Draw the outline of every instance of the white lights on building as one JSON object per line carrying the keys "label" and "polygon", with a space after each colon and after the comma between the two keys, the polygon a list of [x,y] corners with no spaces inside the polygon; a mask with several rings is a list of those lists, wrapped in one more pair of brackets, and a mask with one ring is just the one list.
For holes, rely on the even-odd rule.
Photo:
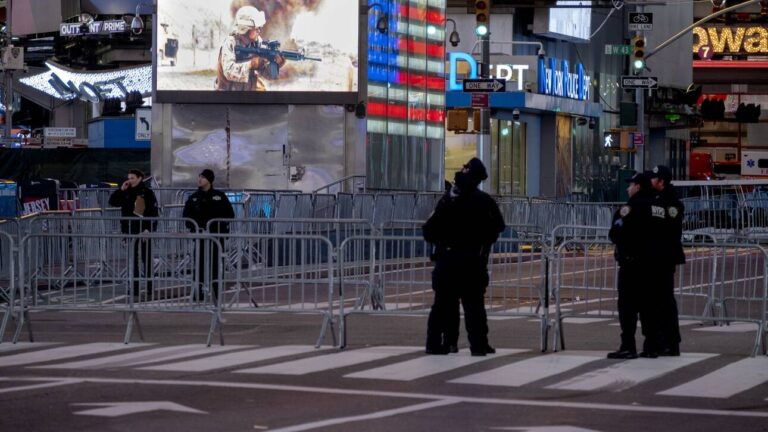
{"label": "white lights on building", "polygon": [[51,96],[59,99],[70,100],[78,98],[87,101],[96,103],[108,98],[115,98],[124,99],[129,92],[137,91],[144,95],[150,95],[152,88],[152,69],[150,65],[106,71],[92,72],[74,72],[50,62],[45,62],[50,71],[19,80],[24,84],[28,85]]}

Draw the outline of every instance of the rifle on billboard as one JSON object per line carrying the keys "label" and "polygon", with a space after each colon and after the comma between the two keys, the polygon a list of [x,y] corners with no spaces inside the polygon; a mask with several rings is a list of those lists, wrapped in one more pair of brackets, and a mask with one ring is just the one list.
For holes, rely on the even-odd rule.
{"label": "rifle on billboard", "polygon": [[241,62],[257,56],[266,59],[269,63],[270,78],[274,79],[278,78],[280,65],[276,61],[278,55],[286,60],[297,61],[321,61],[323,59],[306,56],[303,50],[299,51],[280,50],[280,42],[275,40],[262,42],[262,46],[254,45],[245,47],[241,46],[235,46],[235,51],[236,61]]}

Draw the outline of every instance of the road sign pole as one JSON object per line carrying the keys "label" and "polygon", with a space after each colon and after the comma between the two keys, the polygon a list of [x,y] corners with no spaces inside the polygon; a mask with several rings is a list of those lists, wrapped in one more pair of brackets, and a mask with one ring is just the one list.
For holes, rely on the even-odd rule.
{"label": "road sign pole", "polygon": [[[481,121],[479,139],[477,150],[477,156],[488,168],[489,173],[493,172],[490,166],[491,156],[491,137],[490,132],[491,128],[490,107],[481,108],[480,122]],[[481,78],[489,78],[490,54],[490,17],[489,15],[488,26],[488,33],[482,36],[481,43],[482,52],[481,57],[481,61],[483,65]],[[487,191],[492,191],[493,178],[489,178],[489,181],[480,184],[482,185],[479,187]]]}
{"label": "road sign pole", "polygon": [[[645,89],[635,89],[635,100],[637,104],[637,129],[643,136],[647,136],[645,132],[645,108],[644,104],[645,94]],[[634,155],[634,166],[636,171],[643,171],[645,164],[645,149],[648,145],[644,145],[637,148],[636,146],[636,151]],[[637,6],[637,12],[644,13],[644,6],[641,4]],[[636,35],[638,36],[642,36],[642,32],[637,30]],[[634,65],[630,64],[630,72],[632,69]],[[630,63],[633,61],[630,58]]]}

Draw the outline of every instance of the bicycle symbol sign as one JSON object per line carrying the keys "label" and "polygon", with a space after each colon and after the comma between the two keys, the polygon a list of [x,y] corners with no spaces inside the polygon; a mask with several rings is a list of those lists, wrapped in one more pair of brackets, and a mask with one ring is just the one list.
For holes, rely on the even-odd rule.
{"label": "bicycle symbol sign", "polygon": [[629,13],[629,25],[628,27],[630,31],[635,31],[652,30],[653,24],[653,13]]}

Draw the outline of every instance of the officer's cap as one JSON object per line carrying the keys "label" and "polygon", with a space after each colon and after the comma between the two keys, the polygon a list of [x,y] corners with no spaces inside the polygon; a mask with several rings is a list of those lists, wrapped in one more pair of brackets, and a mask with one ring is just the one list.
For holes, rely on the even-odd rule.
{"label": "officer's cap", "polygon": [[487,170],[481,160],[477,158],[471,158],[464,166],[468,173],[470,177],[478,183],[482,182],[488,178]]}
{"label": "officer's cap", "polygon": [[650,176],[645,172],[636,172],[632,177],[626,180],[627,183],[632,183],[639,184],[643,189],[650,185]]}
{"label": "officer's cap", "polygon": [[672,173],[670,169],[666,166],[662,165],[657,165],[652,170],[650,178],[659,178],[665,181],[665,184],[669,184],[672,179]]}

